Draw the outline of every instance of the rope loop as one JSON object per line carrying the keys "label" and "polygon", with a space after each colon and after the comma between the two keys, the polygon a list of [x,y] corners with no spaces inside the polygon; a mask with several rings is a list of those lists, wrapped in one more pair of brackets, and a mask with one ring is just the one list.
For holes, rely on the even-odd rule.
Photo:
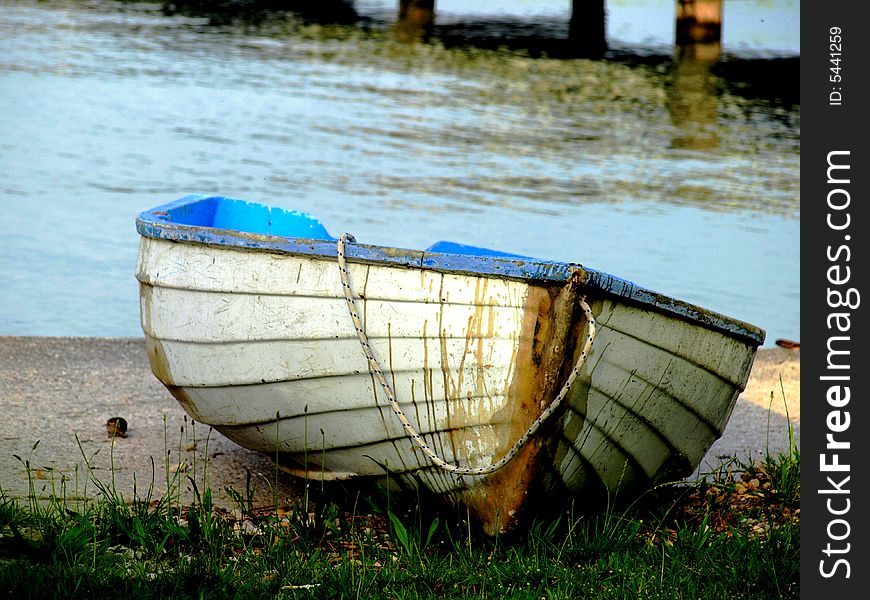
{"label": "rope loop", "polygon": [[477,476],[490,474],[502,468],[509,463],[561,404],[583,367],[589,355],[596,333],[596,324],[591,309],[583,297],[578,298],[578,302],[586,317],[588,329],[585,341],[579,357],[558,394],[502,458],[486,467],[461,467],[447,462],[432,449],[409,421],[398,403],[394,392],[372,350],[357,311],[346,263],[346,243],[356,241],[351,234],[343,233],[337,243],[337,254],[342,286],[349,313],[370,369],[383,389],[393,411],[407,433],[433,464],[458,476]]}

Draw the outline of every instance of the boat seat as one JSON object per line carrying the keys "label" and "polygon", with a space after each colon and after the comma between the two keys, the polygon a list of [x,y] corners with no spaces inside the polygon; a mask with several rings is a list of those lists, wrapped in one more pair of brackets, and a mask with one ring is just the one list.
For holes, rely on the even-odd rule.
{"label": "boat seat", "polygon": [[506,252],[484,248],[447,241],[438,241],[425,250],[430,252],[456,254],[474,256],[484,256],[532,260],[537,260],[531,257]]}

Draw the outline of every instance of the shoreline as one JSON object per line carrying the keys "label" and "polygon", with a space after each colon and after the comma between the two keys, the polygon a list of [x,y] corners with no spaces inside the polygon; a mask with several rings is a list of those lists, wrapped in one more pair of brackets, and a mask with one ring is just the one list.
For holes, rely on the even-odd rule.
{"label": "shoreline", "polygon": [[[235,507],[225,488],[245,492],[249,471],[255,507],[300,498],[305,484],[282,472],[275,473],[274,463],[266,456],[240,447],[202,424],[194,424],[151,372],[142,338],[48,337],[0,336],[0,489],[9,497],[27,498],[32,483],[38,496],[48,497],[62,486],[68,499],[91,495],[96,490],[93,483],[86,484],[88,464],[94,475],[130,500],[135,489],[141,497],[151,487],[156,498],[171,487],[189,495],[189,477],[212,488],[216,505],[230,509]],[[745,391],[740,396],[722,438],[715,443],[702,462],[696,476],[716,467],[722,456],[754,459],[788,450],[787,412],[798,442],[800,430],[800,349],[760,348]],[[117,415],[127,419],[128,437],[111,439],[106,432],[106,419]]]}

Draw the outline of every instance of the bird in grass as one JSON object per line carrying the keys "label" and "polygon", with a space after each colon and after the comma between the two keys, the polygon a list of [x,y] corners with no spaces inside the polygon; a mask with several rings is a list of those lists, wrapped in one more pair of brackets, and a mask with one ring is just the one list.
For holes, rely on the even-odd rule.
{"label": "bird in grass", "polygon": [[110,437],[127,437],[127,421],[122,417],[112,417],[107,420],[106,425],[107,432]]}

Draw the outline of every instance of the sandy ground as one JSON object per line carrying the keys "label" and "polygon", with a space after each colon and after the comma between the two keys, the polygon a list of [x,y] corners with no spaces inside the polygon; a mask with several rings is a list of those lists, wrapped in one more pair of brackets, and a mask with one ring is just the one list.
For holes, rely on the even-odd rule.
{"label": "sandy ground", "polygon": [[[94,495],[96,487],[88,471],[106,486],[115,488],[125,499],[144,498],[153,485],[152,497],[164,494],[168,482],[190,498],[190,479],[213,490],[217,505],[234,508],[226,488],[245,492],[248,473],[255,506],[270,505],[276,495],[281,502],[301,497],[302,483],[283,473],[277,473],[269,457],[238,447],[201,424],[193,425],[176,402],[150,372],[143,339],[0,337],[0,491],[8,497],[26,498],[31,489],[42,498],[63,493],[69,500]],[[739,399],[725,433],[708,454],[698,472],[709,470],[722,457],[755,458],[768,449],[773,453],[788,450],[787,410],[799,440],[800,398],[800,351],[775,348],[759,351],[746,391]],[[106,420],[119,415],[128,421],[128,437],[111,439],[106,432]]]}
{"label": "sandy ground", "polygon": [[800,433],[800,349],[764,348],[758,352],[746,389],[739,398],[722,438],[717,441],[708,452],[700,467],[700,471],[708,471],[722,462],[722,458],[757,459],[763,457],[767,450],[774,456],[779,452],[787,453],[789,445],[789,420],[794,430],[795,437],[799,447]]}
{"label": "sandy ground", "polygon": [[[271,505],[276,478],[274,465],[268,457],[239,447],[201,424],[193,425],[180,406],[150,371],[143,339],[0,337],[0,487],[9,496],[26,498],[31,482],[40,496],[55,494],[64,484],[66,498],[93,496],[97,487],[87,479],[88,462],[94,475],[106,485],[113,486],[127,499],[133,499],[134,485],[137,498],[145,498],[152,483],[157,498],[167,489],[167,471],[175,490],[180,483],[182,494],[189,488],[188,475],[201,487],[205,481],[213,491],[216,503],[229,509],[234,507],[224,488],[245,492],[248,471],[257,505]],[[286,474],[277,473],[279,500],[300,497],[301,484]],[[111,439],[107,433],[106,420],[119,415],[128,421],[128,437]],[[178,465],[188,466],[172,481]],[[30,462],[30,482],[23,462]]]}

